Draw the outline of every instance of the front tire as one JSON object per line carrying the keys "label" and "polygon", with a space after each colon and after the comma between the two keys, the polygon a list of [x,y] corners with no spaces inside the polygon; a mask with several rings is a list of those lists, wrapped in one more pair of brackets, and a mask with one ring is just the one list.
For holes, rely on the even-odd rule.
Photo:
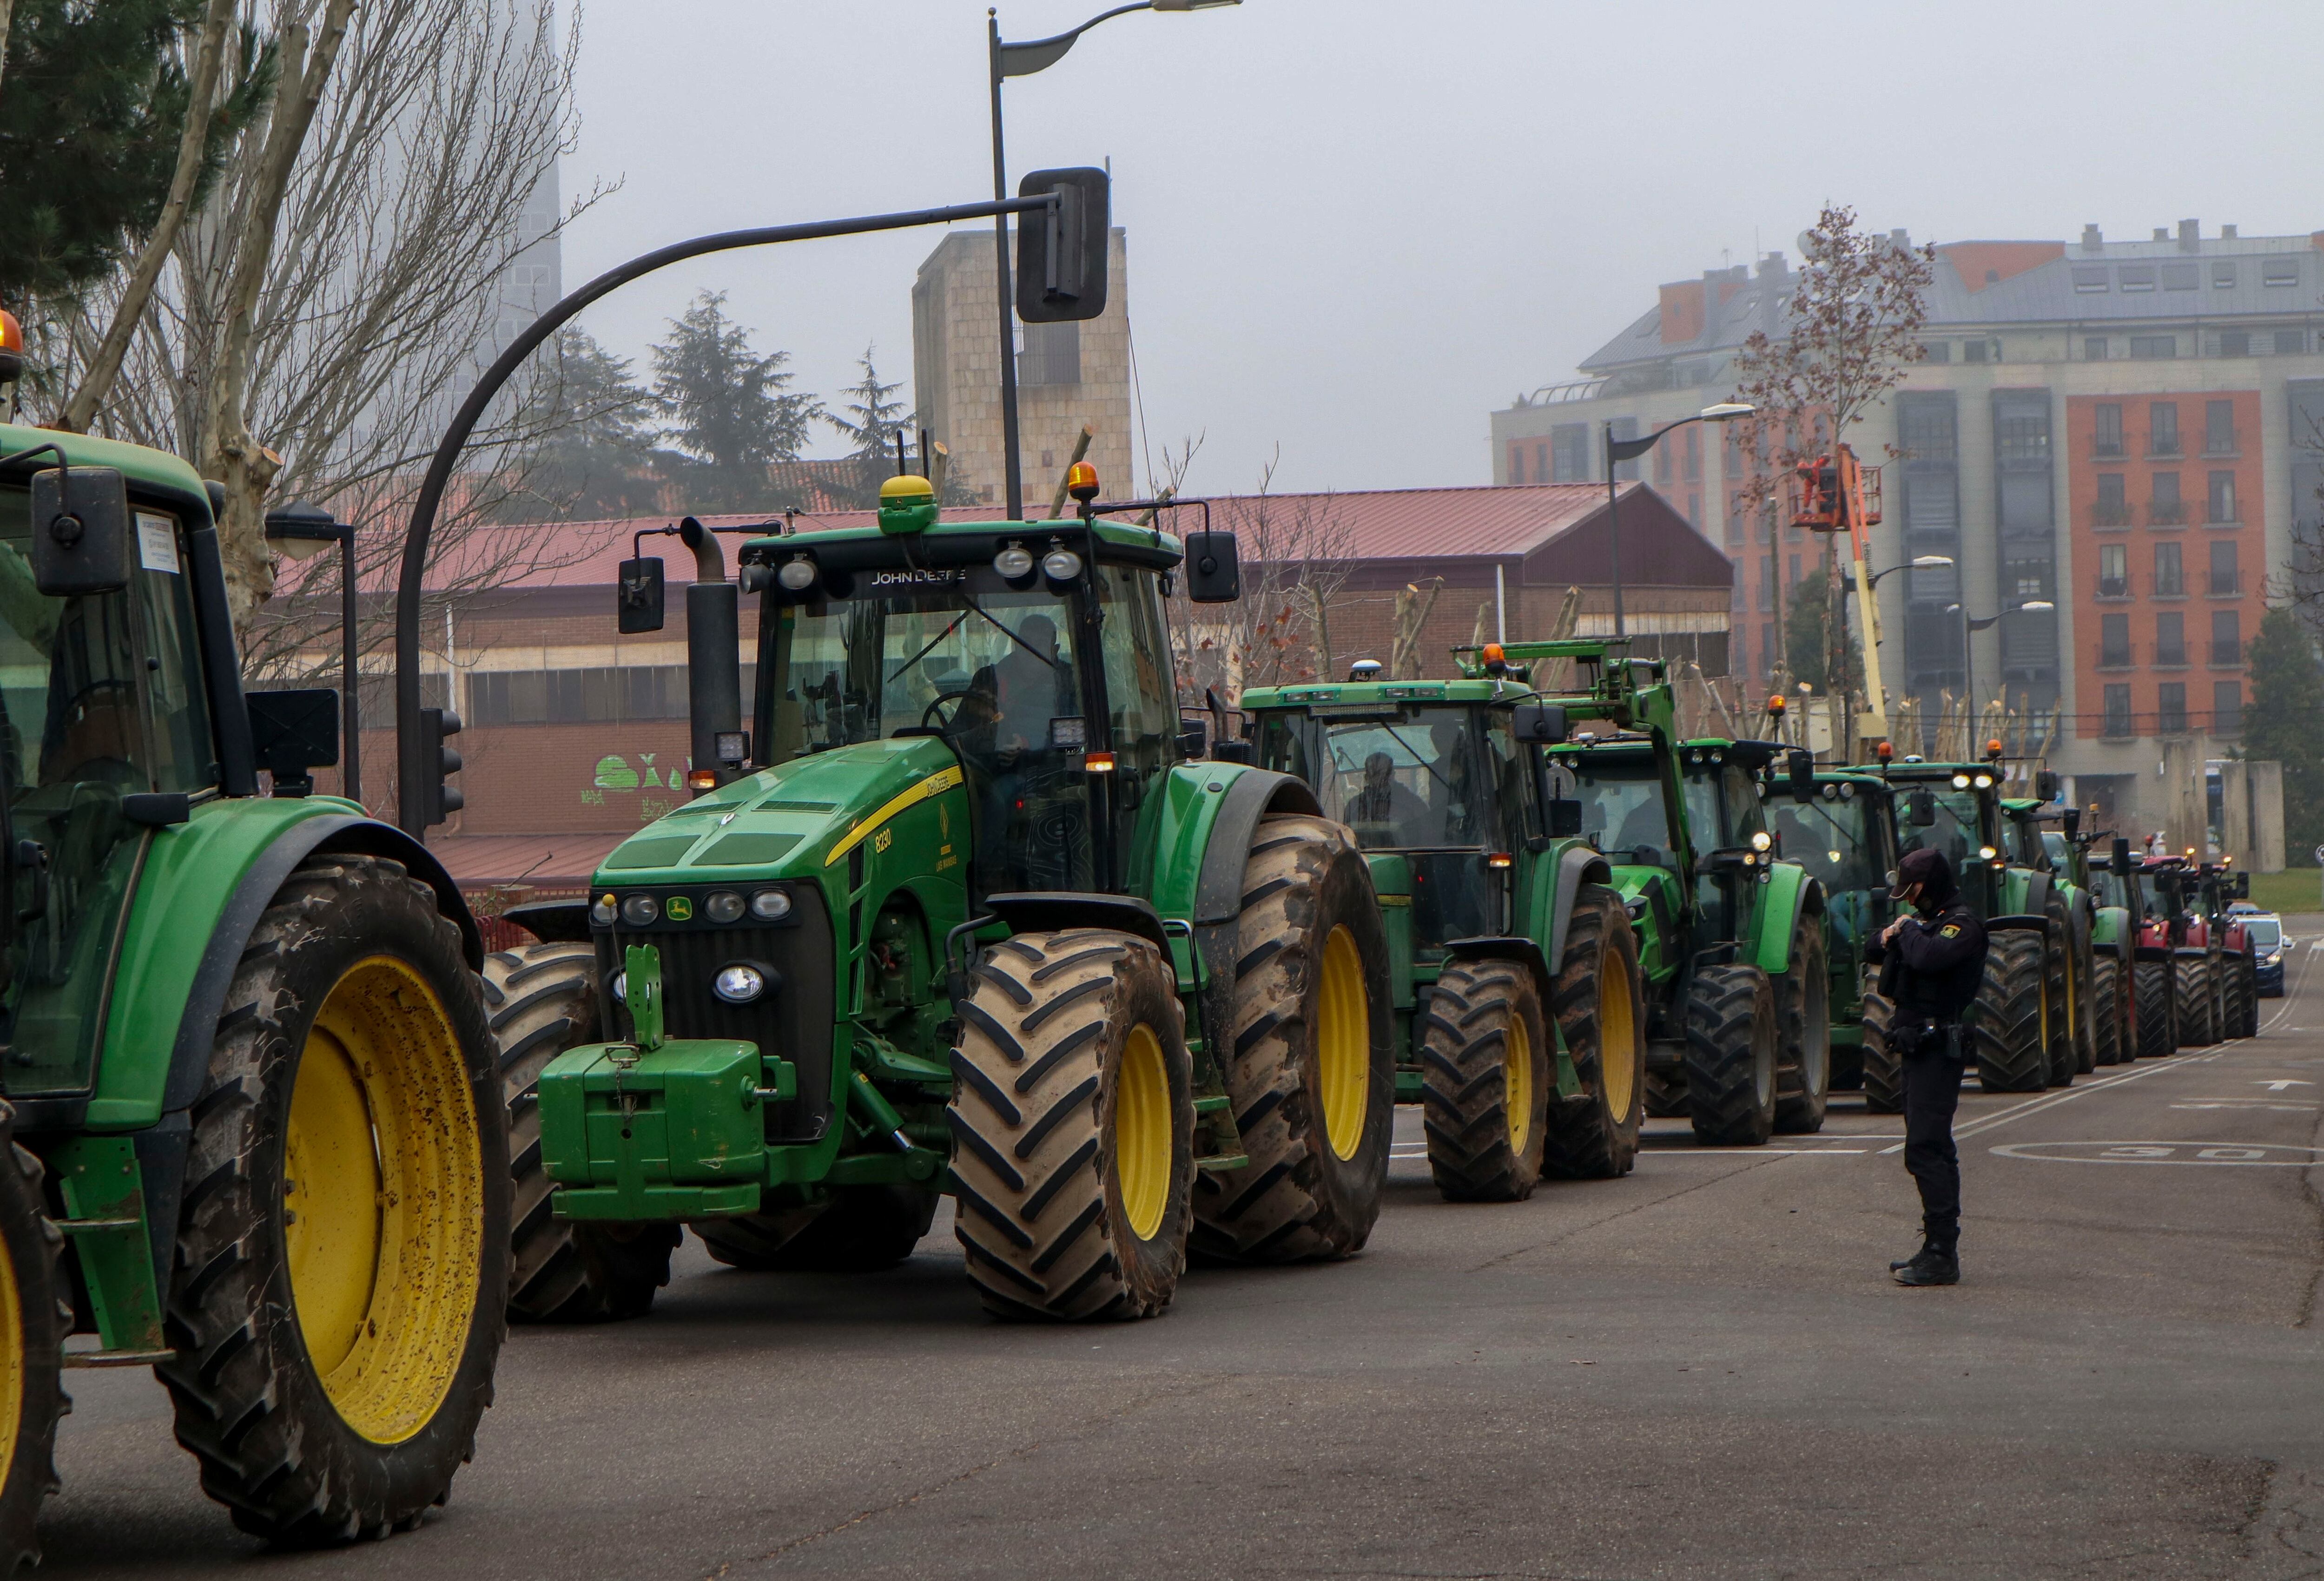
{"label": "front tire", "polygon": [[2171,1054],[2177,1045],[2172,1016],[2175,1000],[2172,962],[2165,961],[2138,961],[2134,967],[2136,1057],[2155,1058]]}
{"label": "front tire", "polygon": [[1446,1201],[1519,1201],[1530,1197],[1542,1173],[1549,1106],[1554,1095],[1550,1042],[1531,968],[1519,961],[1449,963],[1430,992],[1422,1048],[1424,1128],[1432,1177]]}
{"label": "front tire", "polygon": [[1788,1134],[1811,1134],[1821,1130],[1826,1116],[1831,1080],[1830,987],[1824,933],[1819,919],[1803,911],[1794,924],[1789,969],[1775,979],[1779,1046],[1778,1087],[1775,1130]]}
{"label": "front tire", "polygon": [[0,1101],[0,1343],[5,1343],[5,1368],[0,1368],[0,1577],[40,1562],[36,1521],[42,1502],[60,1486],[52,1459],[58,1420],[70,1408],[60,1380],[62,1345],[72,1319],[59,1266],[63,1236],[44,1211],[42,1162],[14,1141],[14,1110]]}
{"label": "front tire", "polygon": [[565,1323],[626,1319],[645,1314],[669,1277],[669,1260],[683,1234],[676,1224],[580,1225],[555,1217],[552,1190],[541,1154],[538,1083],[545,1066],[567,1049],[595,1039],[598,1026],[598,974],[594,947],[586,942],[552,941],[488,954],[481,976],[498,1053],[508,1120],[512,1194],[512,1278],[508,1310],[512,1322]]}
{"label": "front tire", "polygon": [[2094,956],[2090,1002],[2094,1044],[2093,1054],[2097,1066],[2110,1067],[2124,1062],[2126,1055],[2122,1029],[2118,961],[2110,956]]}
{"label": "front tire", "polygon": [[1394,1071],[1385,937],[1368,869],[1345,828],[1320,818],[1294,814],[1263,818],[1244,869],[1231,1049],[1222,1052],[1228,1092],[1248,1163],[1237,1170],[1204,1172],[1195,1185],[1194,1248],[1206,1257],[1239,1263],[1277,1264],[1347,1256],[1362,1247],[1377,1218],[1386,1178],[1394,1103]]}
{"label": "front tire", "polygon": [[431,889],[391,859],[326,855],[304,861],[272,899],[243,952],[215,1036],[206,1086],[196,1102],[165,1332],[176,1355],[155,1368],[173,1400],[176,1438],[200,1460],[202,1484],[243,1530],[288,1546],[329,1545],[416,1526],[471,1454],[505,1328],[511,1194],[505,1110],[482,988]]}
{"label": "front tire", "polygon": [[2241,985],[2242,1007],[2242,1036],[2247,1038],[2257,1037],[2259,1029],[2258,996],[2255,962],[2249,955],[2240,958],[2238,965],[2238,979]]}
{"label": "front tire", "polygon": [[1777,1038],[1775,992],[1766,974],[1756,967],[1729,965],[1702,968],[1697,971],[1687,1005],[1685,1063],[1691,1120],[1698,1143],[1717,1145],[1761,1145],[1772,1135],[1775,1117]]}
{"label": "front tire", "polygon": [[1582,1089],[1572,1098],[1549,1100],[1544,1172],[1556,1179],[1618,1178],[1634,1167],[1648,1087],[1645,1069],[1643,981],[1635,935],[1618,893],[1602,886],[1584,885],[1577,891],[1554,993],[1559,1025]]}
{"label": "front tire", "polygon": [[1894,1003],[1876,991],[1868,991],[1863,996],[1862,1029],[1863,1088],[1868,1113],[1896,1115],[1903,1111],[1903,1071],[1901,1057],[1891,1045],[1890,1035],[1895,1016]]}
{"label": "front tire", "polygon": [[1989,939],[1984,977],[1975,1006],[1973,1034],[1980,1087],[1989,1092],[2040,1092],[2050,1083],[2050,1040],[2045,1035],[2049,1017],[2046,999],[2048,959],[2043,935],[2028,931],[1994,933]]}
{"label": "front tire", "polygon": [[2209,960],[2191,957],[2175,957],[2172,962],[2173,989],[2177,1011],[2177,1047],[2185,1048],[2208,1046],[2218,1041],[2215,1015],[2216,997]]}
{"label": "front tire", "polygon": [[947,1118],[954,1139],[955,1233],[986,1310],[1000,1318],[1051,1319],[1135,1319],[1156,1316],[1169,1305],[1185,1264],[1193,1168],[1194,1115],[1189,1060],[1172,968],[1149,942],[1110,929],[1022,933],[985,951],[964,1001]]}

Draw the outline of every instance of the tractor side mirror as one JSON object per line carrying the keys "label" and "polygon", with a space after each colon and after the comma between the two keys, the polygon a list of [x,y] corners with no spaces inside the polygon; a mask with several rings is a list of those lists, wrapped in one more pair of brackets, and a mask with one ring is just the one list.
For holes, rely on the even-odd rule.
{"label": "tractor side mirror", "polygon": [[2234,897],[2239,899],[2248,899],[2250,895],[2250,876],[2248,872],[2239,872],[2235,876]]}
{"label": "tractor side mirror", "polygon": [[1545,803],[1547,832],[1552,839],[1578,838],[1582,834],[1582,804],[1575,798],[1554,798]]}
{"label": "tractor side mirror", "polygon": [[2069,807],[2061,814],[2061,825],[2062,831],[2068,840],[2071,841],[2078,835],[2080,821],[2080,809]]}
{"label": "tractor side mirror", "polygon": [[129,581],[129,515],[124,479],[117,468],[60,467],[35,473],[31,483],[32,520],[30,555],[36,590],[50,596],[101,594],[123,590]]}
{"label": "tractor side mirror", "polygon": [[1512,729],[1518,742],[1554,746],[1565,740],[1568,729],[1567,712],[1562,705],[1539,703],[1523,703],[1512,710]]}
{"label": "tractor side mirror", "polygon": [[1795,799],[1804,801],[1814,795],[1814,767],[1812,754],[1805,750],[1794,749],[1788,754],[1788,771],[1791,794]]}
{"label": "tractor side mirror", "polygon": [[2038,770],[2035,776],[2036,800],[2045,803],[2058,799],[2060,793],[2060,777],[2056,771]]}
{"label": "tractor side mirror", "polygon": [[626,559],[621,565],[617,585],[617,629],[622,635],[662,630],[665,623],[664,592],[664,562],[659,557]]}
{"label": "tractor side mirror", "polygon": [[1934,794],[1925,790],[1913,792],[1907,798],[1905,822],[1914,827],[1931,827],[1937,822]]}
{"label": "tractor side mirror", "polygon": [[1194,603],[1222,603],[1234,602],[1240,598],[1238,545],[1235,533],[1226,530],[1191,532],[1185,541],[1185,561],[1187,596]]}
{"label": "tractor side mirror", "polygon": [[2134,866],[2129,839],[2117,836],[2112,842],[2109,866],[2113,873],[2118,877],[2127,878],[2133,870]]}
{"label": "tractor side mirror", "polygon": [[340,692],[332,688],[254,691],[245,695],[256,765],[271,772],[277,795],[303,795],[312,792],[311,768],[337,764],[340,755]]}
{"label": "tractor side mirror", "polygon": [[1102,315],[1107,303],[1110,225],[1110,177],[1102,169],[1084,167],[1036,170],[1020,179],[1019,198],[1055,196],[1047,209],[1017,214],[1017,313],[1024,323],[1047,323],[1093,319]]}

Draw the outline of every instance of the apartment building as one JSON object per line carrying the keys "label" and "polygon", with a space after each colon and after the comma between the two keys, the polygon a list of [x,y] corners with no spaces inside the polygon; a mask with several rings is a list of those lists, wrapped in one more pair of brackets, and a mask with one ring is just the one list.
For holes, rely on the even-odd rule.
{"label": "apartment building", "polygon": [[[2046,708],[2061,701],[2070,722],[2053,759],[2080,781],[2080,799],[2138,811],[2164,739],[2193,740],[2206,756],[2222,756],[2239,737],[2249,688],[2243,652],[2270,600],[2284,596],[2295,542],[2318,529],[2324,452],[2324,234],[2248,238],[2187,220],[2135,242],[2107,241],[2093,225],[2076,240],[1941,244],[1920,361],[1887,403],[1847,437],[1867,463],[1884,463],[1885,518],[1874,538],[1880,581],[1884,672],[1895,696],[1964,692]],[[1496,483],[1602,481],[1602,436],[1646,433],[1732,392],[1734,354],[1754,328],[1778,336],[1797,280],[1780,253],[1660,288],[1657,303],[1582,363],[1581,379],[1534,391],[1491,417]],[[1737,561],[1730,660],[1738,675],[1766,674],[1778,651],[1778,605],[1823,560],[1823,542],[1765,513],[1748,517],[1736,495],[1754,460],[1700,424],[1672,436],[1642,464],[1658,490]],[[1950,558],[1950,568],[1908,568],[1925,555]]]}

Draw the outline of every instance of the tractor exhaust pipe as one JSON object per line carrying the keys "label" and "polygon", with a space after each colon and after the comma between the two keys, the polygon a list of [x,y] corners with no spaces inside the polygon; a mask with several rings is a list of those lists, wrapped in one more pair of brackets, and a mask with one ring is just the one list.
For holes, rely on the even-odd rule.
{"label": "tractor exhaust pipe", "polygon": [[737,778],[749,754],[741,720],[739,640],[739,587],[726,577],[723,550],[712,530],[689,515],[679,524],[678,536],[696,558],[696,580],[687,588],[687,615],[690,739],[689,790],[699,795]]}

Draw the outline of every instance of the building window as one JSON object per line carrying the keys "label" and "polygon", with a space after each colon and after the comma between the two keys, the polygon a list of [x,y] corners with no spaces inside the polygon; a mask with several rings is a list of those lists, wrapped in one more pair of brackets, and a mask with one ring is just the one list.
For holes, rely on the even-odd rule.
{"label": "building window", "polygon": [[1508,459],[1508,482],[1511,484],[1522,484],[1525,480],[1524,451],[1520,446],[1512,445],[1509,448]]}
{"label": "building window", "polygon": [[2176,527],[2186,524],[2185,508],[2180,487],[2180,474],[2175,472],[2153,473],[2151,482],[2149,523],[2153,527]]}
{"label": "building window", "polygon": [[2134,359],[2147,359],[2153,360],[2175,358],[2176,336],[2170,335],[2129,336],[2130,356]]}
{"label": "building window", "polygon": [[2206,402],[2206,454],[2213,455],[2231,455],[2237,453],[2237,433],[2235,422],[2235,405],[2231,400],[2215,400]]}
{"label": "building window", "polygon": [[1538,444],[1535,446],[1534,474],[1536,482],[1554,477],[1551,464],[1550,447],[1545,445]]}
{"label": "building window", "polygon": [[2180,611],[2160,612],[2156,618],[2156,634],[2153,664],[2159,667],[2183,667],[2188,662],[2184,630],[2184,616]]}
{"label": "building window", "polygon": [[1792,553],[1788,558],[1788,574],[1786,581],[1786,586],[1795,588],[1800,581],[1802,573],[1801,556],[1797,553]]}
{"label": "building window", "polygon": [[2211,282],[2214,289],[2233,289],[2236,283],[2236,266],[2233,262],[2218,261],[2212,264]]}
{"label": "building window", "polygon": [[2118,288],[2125,293],[2154,291],[2156,284],[2156,272],[2153,264],[2125,264],[2118,266]]}
{"label": "building window", "polygon": [[2221,538],[2209,543],[2208,591],[2213,596],[2233,596],[2240,594],[2238,544],[2231,538]]}
{"label": "building window", "polygon": [[1052,386],[1077,384],[1081,381],[1079,322],[1022,324],[1018,377],[1019,384],[1025,386]]}
{"label": "building window", "polygon": [[2084,339],[2084,360],[2092,362],[2107,360],[2109,345],[2107,338],[2104,336],[2090,336]]}
{"label": "building window", "polygon": [[2041,463],[2048,459],[2049,420],[2047,413],[2001,417],[1996,424],[1999,459],[2004,462]]}
{"label": "building window", "polygon": [[2098,663],[2100,668],[2127,668],[2132,663],[2129,632],[2129,617],[2126,614],[2105,614],[2100,616],[2100,641]]}
{"label": "building window", "polygon": [[2218,354],[2224,357],[2243,357],[2250,354],[2250,334],[2246,331],[2222,331],[2218,338]]}
{"label": "building window", "polygon": [[2238,736],[2241,732],[2241,718],[2242,703],[2240,681],[2221,681],[2213,684],[2213,734],[2223,737]]}
{"label": "building window", "polygon": [[2166,262],[2161,266],[2162,284],[2165,291],[2190,290],[2198,290],[2200,283],[2200,266],[2191,262]]}
{"label": "building window", "polygon": [[2207,523],[2213,525],[2234,525],[2237,523],[2236,492],[2236,474],[2231,471],[2212,471],[2208,475]]}
{"label": "building window", "polygon": [[2128,596],[2126,547],[2117,543],[2100,546],[2099,554],[2099,574],[2097,595],[2102,598],[2119,598]]}
{"label": "building window", "polygon": [[2122,456],[2125,453],[2122,407],[2116,403],[2100,403],[2094,408],[2095,424],[2094,455],[2099,458]]}
{"label": "building window", "polygon": [[1969,363],[1983,363],[1987,361],[1988,343],[1981,339],[1964,340],[1961,346],[1963,362]]}
{"label": "building window", "polygon": [[2154,574],[2153,593],[2157,597],[2179,597],[2184,594],[2181,546],[2177,541],[2154,544],[2153,560]]}
{"label": "building window", "polygon": [[1921,349],[1924,362],[1944,363],[1950,362],[1950,343],[1947,341],[1921,342]]}
{"label": "building window", "polygon": [[1551,434],[1549,481],[1559,483],[1583,483],[1591,481],[1590,427],[1585,422],[1555,426]]}
{"label": "building window", "polygon": [[2277,354],[2303,354],[2307,348],[2307,334],[2303,329],[2279,329],[2273,332],[2273,349]]}
{"label": "building window", "polygon": [[2122,528],[2131,525],[2131,512],[2126,498],[2124,474],[2116,473],[2097,473],[2097,496],[2093,510],[2092,525],[2097,528]]}
{"label": "building window", "polygon": [[2102,266],[2079,266],[2070,270],[2074,291],[2084,294],[2107,292],[2109,286],[2107,269]]}
{"label": "building window", "polygon": [[1688,483],[1699,482],[1702,474],[1702,453],[1701,437],[1702,430],[1698,427],[1690,427],[1679,437],[1683,440],[1682,478]]}
{"label": "building window", "polygon": [[2178,407],[2175,401],[2150,402],[2150,420],[2148,455],[2154,456],[2174,456],[2181,454]]}
{"label": "building window", "polygon": [[2262,267],[2263,284],[2266,287],[2297,287],[2300,280],[2300,261],[2298,256],[2274,256],[2264,260]]}
{"label": "building window", "polygon": [[2103,734],[2108,737],[2126,737],[2132,734],[2130,687],[2127,684],[2108,684],[2103,687],[2104,721]]}
{"label": "building window", "polygon": [[2157,723],[2158,732],[2163,734],[2183,734],[2187,731],[2186,687],[2182,682],[2166,682],[2158,685],[2158,708]]}
{"label": "building window", "polygon": [[1774,606],[1775,583],[1772,577],[1764,577],[1759,583],[1757,606],[1761,613],[1772,612]]}
{"label": "building window", "polygon": [[683,665],[475,673],[469,679],[469,708],[477,725],[556,723],[603,723],[683,719],[687,716],[687,672]]}
{"label": "building window", "polygon": [[2209,664],[2215,667],[2240,666],[2244,657],[2240,634],[2238,612],[2231,610],[2213,611],[2210,618],[2211,632]]}
{"label": "building window", "polygon": [[1775,627],[1772,622],[1762,622],[1760,629],[1760,653],[1765,669],[1771,672],[1775,666],[1777,655]]}
{"label": "building window", "polygon": [[1743,547],[1745,519],[1738,497],[1731,494],[1728,498],[1723,517],[1724,542],[1730,549]]}

